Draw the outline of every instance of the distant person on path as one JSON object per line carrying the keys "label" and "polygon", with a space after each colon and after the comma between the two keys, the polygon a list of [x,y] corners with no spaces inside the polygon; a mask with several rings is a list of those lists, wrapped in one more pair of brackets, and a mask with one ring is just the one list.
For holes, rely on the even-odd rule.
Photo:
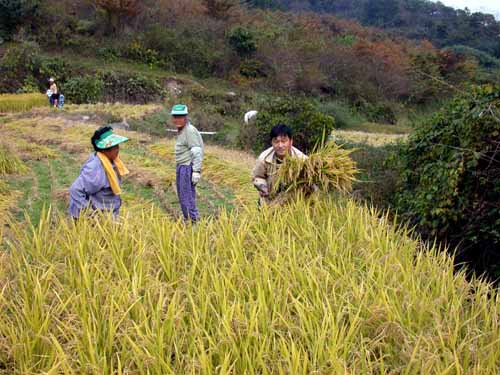
{"label": "distant person on path", "polygon": [[177,192],[182,212],[185,220],[190,220],[193,222],[199,221],[199,213],[196,204],[196,186],[201,177],[201,172],[204,149],[203,141],[200,133],[190,122],[188,118],[188,109],[186,105],[178,104],[173,106],[171,111],[172,121],[177,130],[177,136],[174,150],[176,162],[176,184]]}
{"label": "distant person on path", "polygon": [[[271,194],[276,175],[284,159],[287,157],[308,158],[305,154],[293,146],[292,130],[286,125],[280,124],[273,127],[270,132],[270,138],[272,146],[261,153],[257,160],[252,173],[254,187],[258,190],[260,196],[259,205],[269,203],[275,198]],[[277,192],[285,189],[283,188]]]}
{"label": "distant person on path", "polygon": [[130,173],[118,156],[119,152],[119,144],[129,140],[128,138],[113,133],[113,128],[106,126],[95,131],[91,141],[95,151],[83,165],[80,171],[80,174],[70,187],[70,196],[69,213],[72,218],[78,218],[82,210],[88,208],[92,211],[112,211],[114,218],[118,216],[121,205],[121,180],[123,176]]}
{"label": "distant person on path", "polygon": [[57,107],[59,102],[59,95],[57,86],[55,82],[54,78],[51,77],[49,80],[49,85],[50,85],[49,89],[51,92],[50,103],[53,107]]}

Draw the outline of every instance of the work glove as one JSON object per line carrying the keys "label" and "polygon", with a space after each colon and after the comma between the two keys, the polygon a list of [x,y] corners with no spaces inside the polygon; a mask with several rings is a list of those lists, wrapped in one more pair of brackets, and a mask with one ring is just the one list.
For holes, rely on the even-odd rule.
{"label": "work glove", "polygon": [[195,185],[198,183],[201,177],[201,173],[199,172],[193,172],[192,175],[192,184]]}
{"label": "work glove", "polygon": [[261,196],[268,196],[269,194],[268,186],[266,184],[260,183],[262,184],[255,184],[255,187],[258,189]]}

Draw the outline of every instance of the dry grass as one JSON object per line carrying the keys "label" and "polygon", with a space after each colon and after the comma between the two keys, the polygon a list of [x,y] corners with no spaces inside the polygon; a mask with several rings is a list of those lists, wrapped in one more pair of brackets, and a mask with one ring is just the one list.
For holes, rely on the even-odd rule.
{"label": "dry grass", "polygon": [[370,133],[361,131],[357,131],[339,130],[337,129],[332,133],[335,141],[340,144],[344,143],[365,144],[376,147],[383,146],[392,143],[403,141],[407,138],[408,134],[399,134],[377,133]]}
{"label": "dry grass", "polygon": [[6,182],[0,179],[0,245],[3,241],[2,237],[4,226],[7,221],[9,214],[10,209],[14,207],[17,201],[21,194],[20,192],[14,191],[10,188]]}
{"label": "dry grass", "polygon": [[3,145],[5,144],[0,144],[0,176],[11,174],[23,173],[28,169],[24,164],[19,158],[16,154],[11,146]]}
{"label": "dry grass", "polygon": [[[251,169],[256,160],[247,153],[228,150],[221,152],[221,147],[211,146],[206,146],[202,170],[203,178],[207,180],[213,184],[222,188],[230,188],[235,197],[235,204],[240,205],[246,205],[251,204],[257,201],[258,196],[251,183]],[[154,144],[149,147],[153,154],[157,155],[164,159],[174,163],[175,157],[173,152],[175,141],[172,140]]]}
{"label": "dry grass", "polygon": [[72,105],[65,106],[65,111],[69,112],[96,113],[106,113],[118,119],[136,119],[141,118],[150,113],[161,111],[162,106],[156,104],[150,105],[135,105],[116,103],[98,103],[96,104]]}

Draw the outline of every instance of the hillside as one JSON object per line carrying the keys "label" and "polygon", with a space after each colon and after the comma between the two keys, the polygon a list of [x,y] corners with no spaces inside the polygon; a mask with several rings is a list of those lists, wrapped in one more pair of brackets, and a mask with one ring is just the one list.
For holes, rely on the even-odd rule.
{"label": "hillside", "polygon": [[461,45],[486,52],[496,59],[500,58],[500,21],[496,20],[493,15],[482,12],[472,12],[460,9],[455,9],[440,2],[425,0],[341,0],[333,1],[309,0],[301,1],[279,0],[256,0],[252,2],[254,6],[276,8],[295,11],[310,11],[330,13],[343,17],[356,20],[366,26],[372,26],[389,30],[394,33],[415,39],[427,39],[440,47],[447,47]]}
{"label": "hillside", "polygon": [[[55,77],[69,102],[76,104],[103,101],[142,103],[155,102],[168,97],[166,77],[183,75],[204,79],[218,79],[220,84],[248,94],[252,103],[259,103],[273,96],[294,95],[324,101],[343,100],[350,109],[376,122],[392,122],[412,110],[425,108],[446,100],[458,89],[472,82],[498,81],[497,62],[493,55],[457,42],[453,49],[441,50],[443,44],[411,39],[402,32],[385,32],[377,28],[363,26],[356,22],[327,14],[285,12],[259,9],[231,0],[194,0],[181,3],[171,0],[145,2],[129,1],[115,8],[112,1],[65,1],[55,4],[34,0],[32,9],[22,2],[16,2],[2,14],[10,17],[11,27],[3,32],[5,42],[0,49],[0,93],[45,91],[48,77]],[[483,35],[473,29],[457,30],[462,35]],[[217,109],[221,116],[233,115]]]}

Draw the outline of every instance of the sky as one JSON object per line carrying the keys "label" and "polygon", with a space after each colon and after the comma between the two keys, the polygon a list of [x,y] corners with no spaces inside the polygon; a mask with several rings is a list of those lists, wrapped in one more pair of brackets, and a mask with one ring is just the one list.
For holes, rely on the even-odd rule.
{"label": "sky", "polygon": [[495,15],[497,19],[500,19],[500,0],[439,0],[444,4],[451,7],[463,9],[463,8],[468,7],[472,11],[481,11],[486,13],[490,13]]}

